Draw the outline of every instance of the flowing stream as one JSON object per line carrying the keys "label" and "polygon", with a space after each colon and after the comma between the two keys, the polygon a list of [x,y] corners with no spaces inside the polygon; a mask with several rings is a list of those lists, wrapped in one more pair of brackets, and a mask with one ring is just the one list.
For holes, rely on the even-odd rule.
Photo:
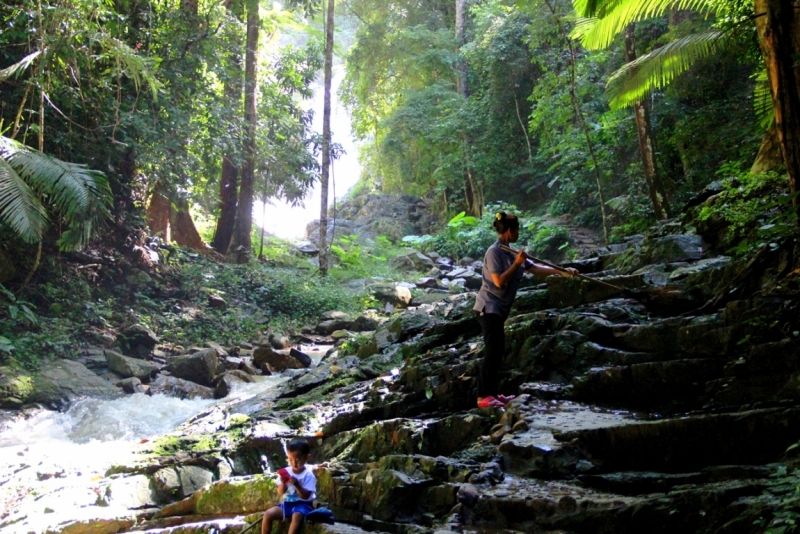
{"label": "flowing stream", "polygon": [[[66,412],[40,411],[31,413],[1,412],[0,441],[0,531],[14,531],[14,517],[21,517],[29,530],[32,521],[57,522],[61,512],[73,518],[75,509],[90,507],[98,497],[87,490],[103,478],[110,467],[135,462],[137,451],[149,446],[152,439],[173,432],[184,422],[222,402],[226,403],[268,393],[289,378],[280,376],[273,376],[252,384],[244,384],[223,400],[182,400],[161,395],[134,394],[111,400],[92,399],[88,398],[74,401]],[[39,495],[32,503],[30,495]]]}

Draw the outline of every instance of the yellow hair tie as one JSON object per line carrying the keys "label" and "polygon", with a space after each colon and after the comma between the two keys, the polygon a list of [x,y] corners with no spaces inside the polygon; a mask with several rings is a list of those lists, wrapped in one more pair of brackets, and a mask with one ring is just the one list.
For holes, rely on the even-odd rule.
{"label": "yellow hair tie", "polygon": [[502,218],[502,214],[498,212],[495,216],[497,220],[501,220]]}

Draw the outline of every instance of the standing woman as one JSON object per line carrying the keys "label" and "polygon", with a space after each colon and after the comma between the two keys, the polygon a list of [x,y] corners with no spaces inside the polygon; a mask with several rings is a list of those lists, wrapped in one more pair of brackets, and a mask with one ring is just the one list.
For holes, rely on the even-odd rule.
{"label": "standing woman", "polygon": [[[523,267],[528,257],[522,249],[516,255],[501,249],[500,245],[508,245],[517,241],[519,237],[519,220],[515,215],[500,212],[495,214],[493,226],[498,235],[498,239],[487,251],[484,258],[482,273],[483,281],[473,309],[477,312],[484,339],[484,356],[478,379],[478,407],[499,407],[504,405],[515,397],[499,394],[499,376],[505,352],[504,323],[509,314],[520,283],[525,271],[542,275],[565,274],[564,272],[547,266],[536,264]],[[575,269],[567,269],[571,273],[576,273]]]}

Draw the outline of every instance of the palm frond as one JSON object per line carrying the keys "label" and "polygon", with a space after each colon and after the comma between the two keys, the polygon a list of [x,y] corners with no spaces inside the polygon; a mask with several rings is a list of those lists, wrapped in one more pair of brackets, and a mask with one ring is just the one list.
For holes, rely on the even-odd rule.
{"label": "palm frond", "polygon": [[759,126],[766,130],[771,126],[774,120],[774,111],[771,90],[766,69],[763,69],[756,75],[754,91],[754,109]]}
{"label": "palm frond", "polygon": [[31,243],[39,241],[42,236],[47,219],[47,215],[43,207],[34,193],[10,165],[4,159],[0,158],[0,223],[6,224],[20,237],[25,241]]}
{"label": "palm frond", "polygon": [[29,67],[32,62],[40,55],[41,51],[36,51],[26,56],[16,63],[4,69],[0,70],[0,82],[4,81],[14,76],[18,76]]}
{"label": "palm frond", "polygon": [[572,31],[570,33],[571,38],[579,41],[583,44],[586,36],[591,34],[599,20],[597,17],[584,17],[580,16],[576,18]]}
{"label": "palm frond", "polygon": [[83,220],[88,217],[94,204],[108,204],[112,197],[106,178],[102,173],[87,168],[86,166],[62,161],[34,150],[10,139],[0,136],[0,158],[4,159],[31,188],[36,194],[47,195],[49,201],[55,206],[56,210],[66,218],[68,223]]}
{"label": "palm frond", "polygon": [[694,64],[697,60],[709,56],[719,44],[723,33],[718,31],[710,31],[702,33],[690,35],[672,42],[647,54],[640,57],[624,66],[613,74],[607,84],[607,92],[611,109],[618,109],[640,102],[652,91],[664,87]]}
{"label": "palm frond", "polygon": [[155,100],[162,85],[154,75],[157,68],[156,61],[138,54],[135,50],[122,41],[103,33],[93,35],[93,40],[97,42],[104,51],[104,57],[113,60],[120,72],[132,80],[137,90],[145,82],[150,89]]}
{"label": "palm frond", "polygon": [[616,9],[621,4],[630,0],[573,0],[573,5],[575,12],[579,17],[596,18],[603,18]]}
{"label": "palm frond", "polygon": [[671,10],[691,10],[707,15],[724,8],[724,4],[716,0],[634,0],[620,1],[614,0],[614,4],[609,4],[607,8],[602,6],[595,8],[597,12],[592,23],[582,29],[580,33],[580,40],[583,46],[588,49],[600,49],[608,47],[616,36],[620,33],[631,23],[663,15]]}

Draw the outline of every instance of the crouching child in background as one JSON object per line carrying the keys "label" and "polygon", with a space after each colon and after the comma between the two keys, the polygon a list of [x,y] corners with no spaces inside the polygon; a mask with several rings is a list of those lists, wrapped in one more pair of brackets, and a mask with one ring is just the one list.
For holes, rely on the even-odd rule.
{"label": "crouching child in background", "polygon": [[294,439],[289,442],[286,451],[289,468],[277,470],[280,480],[277,490],[283,497],[282,503],[267,510],[263,516],[261,534],[271,534],[271,525],[273,520],[291,520],[288,534],[299,534],[307,515],[313,511],[313,502],[316,497],[316,478],[310,467],[306,465],[310,455],[310,447],[307,441],[303,439]]}

